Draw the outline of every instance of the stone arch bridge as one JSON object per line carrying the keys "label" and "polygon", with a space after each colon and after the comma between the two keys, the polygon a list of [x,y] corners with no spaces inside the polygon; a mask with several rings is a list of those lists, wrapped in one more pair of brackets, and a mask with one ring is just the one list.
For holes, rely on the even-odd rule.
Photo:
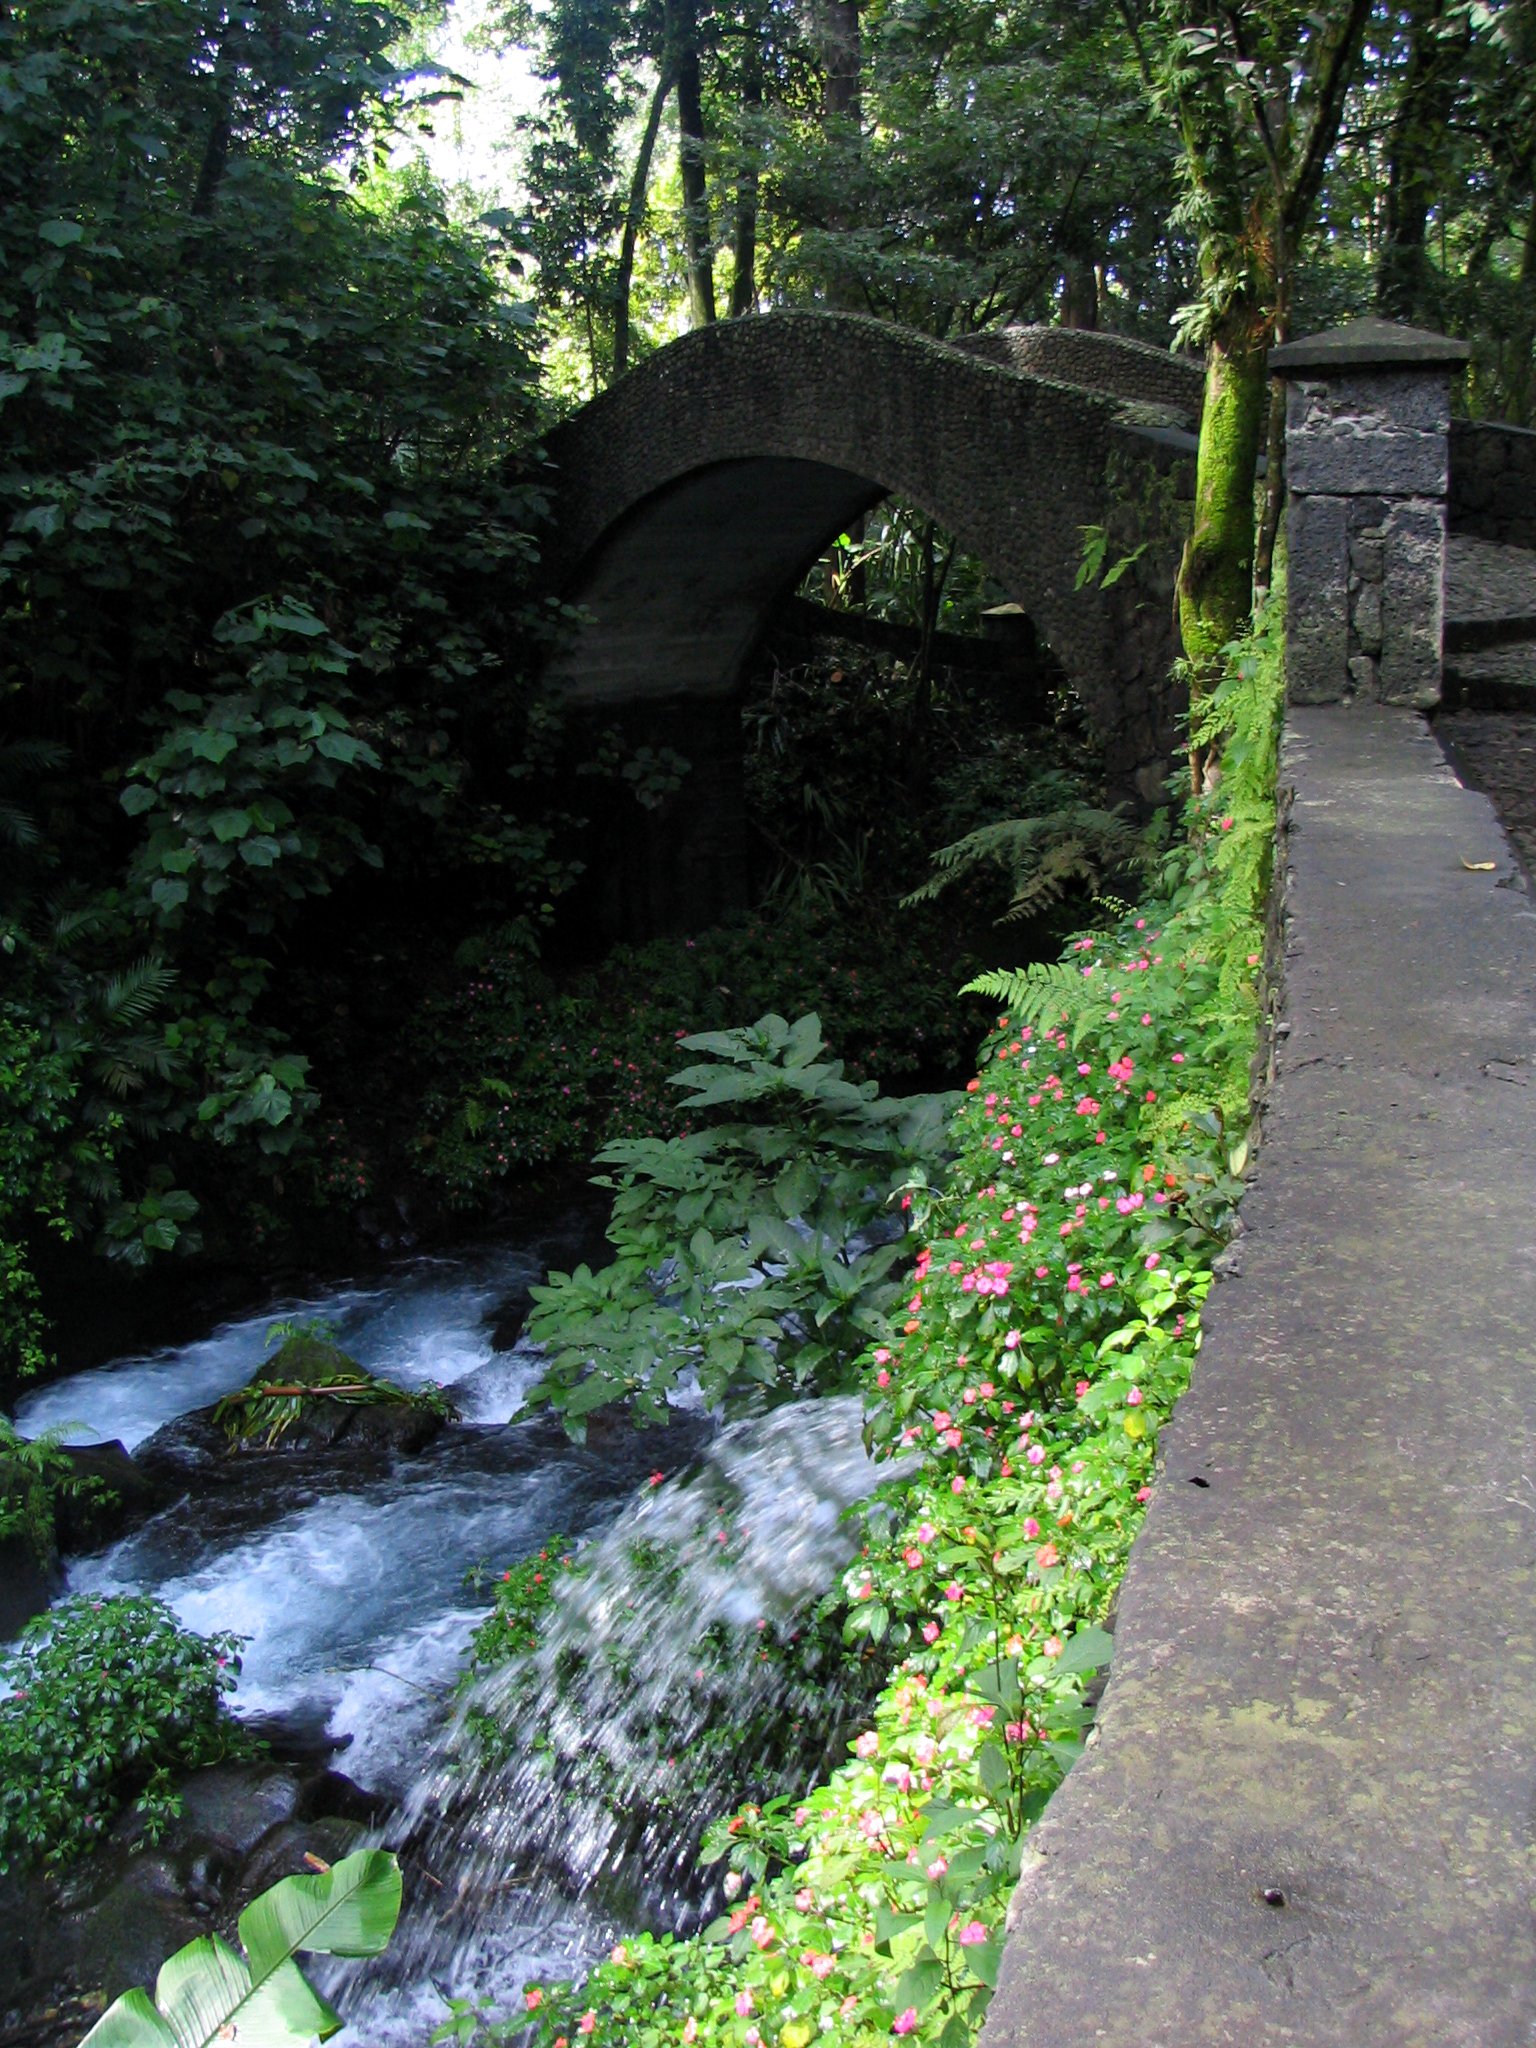
{"label": "stone arch bridge", "polygon": [[[1109,335],[1023,327],[946,345],[858,315],[778,313],[715,325],[664,348],[550,436],[557,476],[555,566],[564,594],[591,615],[556,671],[572,701],[593,704],[730,697],[773,610],[839,532],[889,494],[907,496],[979,557],[1029,617],[1074,688],[1104,752],[1110,786],[1145,803],[1157,800],[1175,747],[1178,705],[1167,677],[1175,650],[1172,594],[1200,395],[1199,370],[1161,351]],[[1107,592],[1074,590],[1085,525],[1109,527],[1118,551],[1150,543],[1132,571]]]}

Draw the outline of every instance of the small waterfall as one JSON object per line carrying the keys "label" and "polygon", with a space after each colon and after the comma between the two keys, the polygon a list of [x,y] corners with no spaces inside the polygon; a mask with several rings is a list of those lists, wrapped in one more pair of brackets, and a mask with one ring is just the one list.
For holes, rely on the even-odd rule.
{"label": "small waterfall", "polygon": [[[335,1767],[398,1804],[385,1838],[403,1852],[409,1904],[390,1952],[376,1964],[346,1966],[332,1988],[352,2023],[337,2048],[421,2048],[453,1995],[508,2009],[527,1980],[575,1975],[624,1932],[694,1926],[712,1907],[696,1858],[702,1826],[741,1801],[799,1789],[840,1762],[878,1673],[852,1666],[816,1606],[853,1554],[857,1536],[841,1514],[893,1471],[866,1458],[855,1398],[807,1402],[719,1430],[694,1402],[655,1435],[616,1422],[575,1446],[551,1420],[508,1424],[541,1366],[531,1345],[495,1346],[503,1305],[546,1269],[548,1247],[524,1244],[414,1260],[364,1286],[338,1286],[225,1325],[199,1341],[78,1373],[26,1396],[17,1413],[26,1434],[61,1425],[135,1446],[244,1381],[266,1355],[268,1326],[281,1315],[320,1316],[363,1364],[405,1383],[448,1382],[462,1418],[413,1458],[321,1454],[183,1459],[185,1491],[148,1521],[70,1567],[71,1590],[155,1591],[193,1628],[231,1628],[249,1637],[235,1708],[278,1727],[326,1728],[341,1742]],[[450,1691],[484,1604],[466,1582],[531,1556],[557,1531],[577,1547],[533,1654],[490,1671],[455,1700]],[[656,1465],[680,1476],[650,1485]]]}
{"label": "small waterfall", "polygon": [[377,2048],[421,2040],[422,2019],[442,2012],[431,1991],[506,2004],[530,1976],[571,1974],[622,1930],[696,1925],[706,1905],[696,1857],[704,1823],[739,1802],[797,1789],[843,1760],[847,1738],[877,1676],[850,1666],[815,1620],[816,1605],[854,1554],[858,1536],[841,1515],[892,1470],[875,1466],[863,1451],[859,1401],[842,1397],[789,1407],[719,1432],[687,1475],[647,1489],[563,1573],[534,1652],[490,1671],[470,1689],[386,1837],[405,1852],[412,1900],[391,1951],[366,1982],[347,1984],[348,2039]]}

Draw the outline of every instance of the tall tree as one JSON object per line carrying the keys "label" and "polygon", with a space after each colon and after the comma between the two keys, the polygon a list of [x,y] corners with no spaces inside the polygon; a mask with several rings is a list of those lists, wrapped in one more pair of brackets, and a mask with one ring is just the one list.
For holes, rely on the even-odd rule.
{"label": "tall tree", "polygon": [[[1136,26],[1148,88],[1167,114],[1178,138],[1183,195],[1176,217],[1196,242],[1200,290],[1183,317],[1182,337],[1206,350],[1206,379],[1192,526],[1177,582],[1180,626],[1194,694],[1207,689],[1218,670],[1220,651],[1242,628],[1253,603],[1255,570],[1268,574],[1264,555],[1256,563],[1255,475],[1272,413],[1265,354],[1288,335],[1298,250],[1311,222],[1359,60],[1371,0],[1330,0],[1316,12],[1279,0],[1164,0],[1158,12]],[[1277,483],[1281,445],[1277,430],[1269,436]],[[1196,755],[1191,762],[1197,781],[1206,764]]]}
{"label": "tall tree", "polygon": [[38,0],[0,12],[0,721],[13,741],[0,752],[0,1367],[36,1340],[14,1317],[35,1235],[99,1232],[105,1248],[136,1263],[186,1240],[190,1215],[227,1186],[257,1191],[303,1158],[318,1090],[291,1003],[304,948],[344,951],[376,865],[392,860],[390,915],[428,875],[470,869],[476,892],[536,915],[544,889],[537,816],[513,817],[501,740],[528,715],[520,653],[540,616],[524,592],[539,492],[506,459],[533,416],[530,315],[505,297],[486,237],[454,229],[429,185],[367,169],[406,84],[388,56],[404,24],[351,0],[251,0],[234,16],[213,0]]}
{"label": "tall tree", "polygon": [[679,156],[688,303],[691,323],[695,328],[712,324],[716,317],[713,270],[714,252],[707,177],[707,139],[705,126],[700,27],[697,0],[668,0],[664,61],[675,76],[679,139]]}

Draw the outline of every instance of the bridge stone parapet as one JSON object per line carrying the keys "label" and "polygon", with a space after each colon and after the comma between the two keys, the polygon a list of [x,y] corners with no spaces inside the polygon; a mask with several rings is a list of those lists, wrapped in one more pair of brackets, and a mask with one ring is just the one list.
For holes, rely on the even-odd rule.
{"label": "bridge stone parapet", "polygon": [[1190,431],[1198,425],[1203,402],[1204,370],[1199,362],[1130,338],[1099,331],[1040,325],[1021,325],[960,338],[950,345],[1021,373],[1047,378],[1158,408],[1176,424]]}
{"label": "bridge stone parapet", "polygon": [[[1089,360],[1114,366],[1103,390],[1044,376],[856,315],[777,313],[715,325],[668,346],[561,426],[547,444],[557,471],[555,558],[564,590],[590,620],[558,663],[557,678],[578,704],[731,696],[774,608],[839,532],[890,493],[908,497],[978,556],[1031,619],[1074,687],[1103,750],[1111,786],[1148,804],[1159,798],[1179,737],[1172,590],[1193,479],[1189,437],[1168,424],[1171,404],[1154,396],[1156,351],[1095,346],[1051,359],[1085,377]],[[1105,527],[1114,553],[1146,549],[1110,591],[1075,588],[1085,527]],[[1188,377],[1176,370],[1170,388],[1189,393]]]}

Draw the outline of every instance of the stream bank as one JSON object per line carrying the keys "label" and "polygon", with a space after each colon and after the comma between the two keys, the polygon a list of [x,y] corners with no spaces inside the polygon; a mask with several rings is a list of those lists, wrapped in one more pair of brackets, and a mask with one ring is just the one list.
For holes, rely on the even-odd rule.
{"label": "stream bank", "polygon": [[[19,1406],[18,1426],[119,1442],[151,1490],[113,1541],[68,1560],[61,1591],[79,1594],[153,1593],[199,1634],[229,1629],[247,1638],[234,1709],[268,1751],[188,1776],[180,1814],[157,1844],[127,1811],[96,1850],[56,1873],[0,1879],[0,2039],[23,2048],[70,2048],[91,2021],[94,1998],[113,1996],[200,1932],[228,1931],[248,1898],[316,1856],[331,1863],[374,1829],[403,1850],[408,1886],[407,1924],[365,2006],[367,2048],[417,2048],[444,2013],[443,1993],[500,1997],[531,1973],[570,1972],[622,1930],[687,1917],[700,1810],[729,1803],[744,1764],[740,1744],[717,1743],[719,1785],[690,1769],[686,1797],[663,1797],[641,1755],[634,1783],[617,1778],[617,1749],[594,1780],[573,1700],[607,1686],[605,1718],[617,1726],[619,1645],[643,1636],[650,1704],[688,1692],[704,1620],[754,1630],[835,1581],[849,1541],[838,1514],[872,1483],[855,1401],[831,1402],[720,1432],[700,1411],[676,1410],[664,1431],[596,1417],[586,1444],[574,1445],[551,1418],[511,1422],[538,1367],[530,1346],[507,1339],[527,1290],[558,1247],[548,1239],[415,1260],[389,1274],[283,1301],[175,1347],[110,1362],[34,1390]],[[229,1453],[209,1431],[210,1403],[251,1377],[275,1320],[323,1320],[355,1359],[404,1386],[444,1383],[460,1415],[418,1448],[346,1439],[332,1447]],[[548,1776],[530,1734],[515,1770],[466,1748],[452,1695],[495,1577],[560,1531],[594,1562],[571,1592],[572,1630],[602,1645],[584,1688],[571,1686],[570,1656],[552,1651],[527,1700],[501,1695],[504,1721],[537,1732],[566,1715],[570,1766]],[[840,1753],[848,1709],[818,1702],[798,1667],[784,1678],[809,1726],[795,1763]],[[626,1596],[639,1546],[670,1561],[637,1623]],[[675,1746],[707,1748],[718,1685]],[[738,1652],[711,1638],[727,1690],[736,1690]],[[778,1709],[768,1702],[749,1734],[778,1731]],[[730,1515],[730,1553],[715,1547]]]}

